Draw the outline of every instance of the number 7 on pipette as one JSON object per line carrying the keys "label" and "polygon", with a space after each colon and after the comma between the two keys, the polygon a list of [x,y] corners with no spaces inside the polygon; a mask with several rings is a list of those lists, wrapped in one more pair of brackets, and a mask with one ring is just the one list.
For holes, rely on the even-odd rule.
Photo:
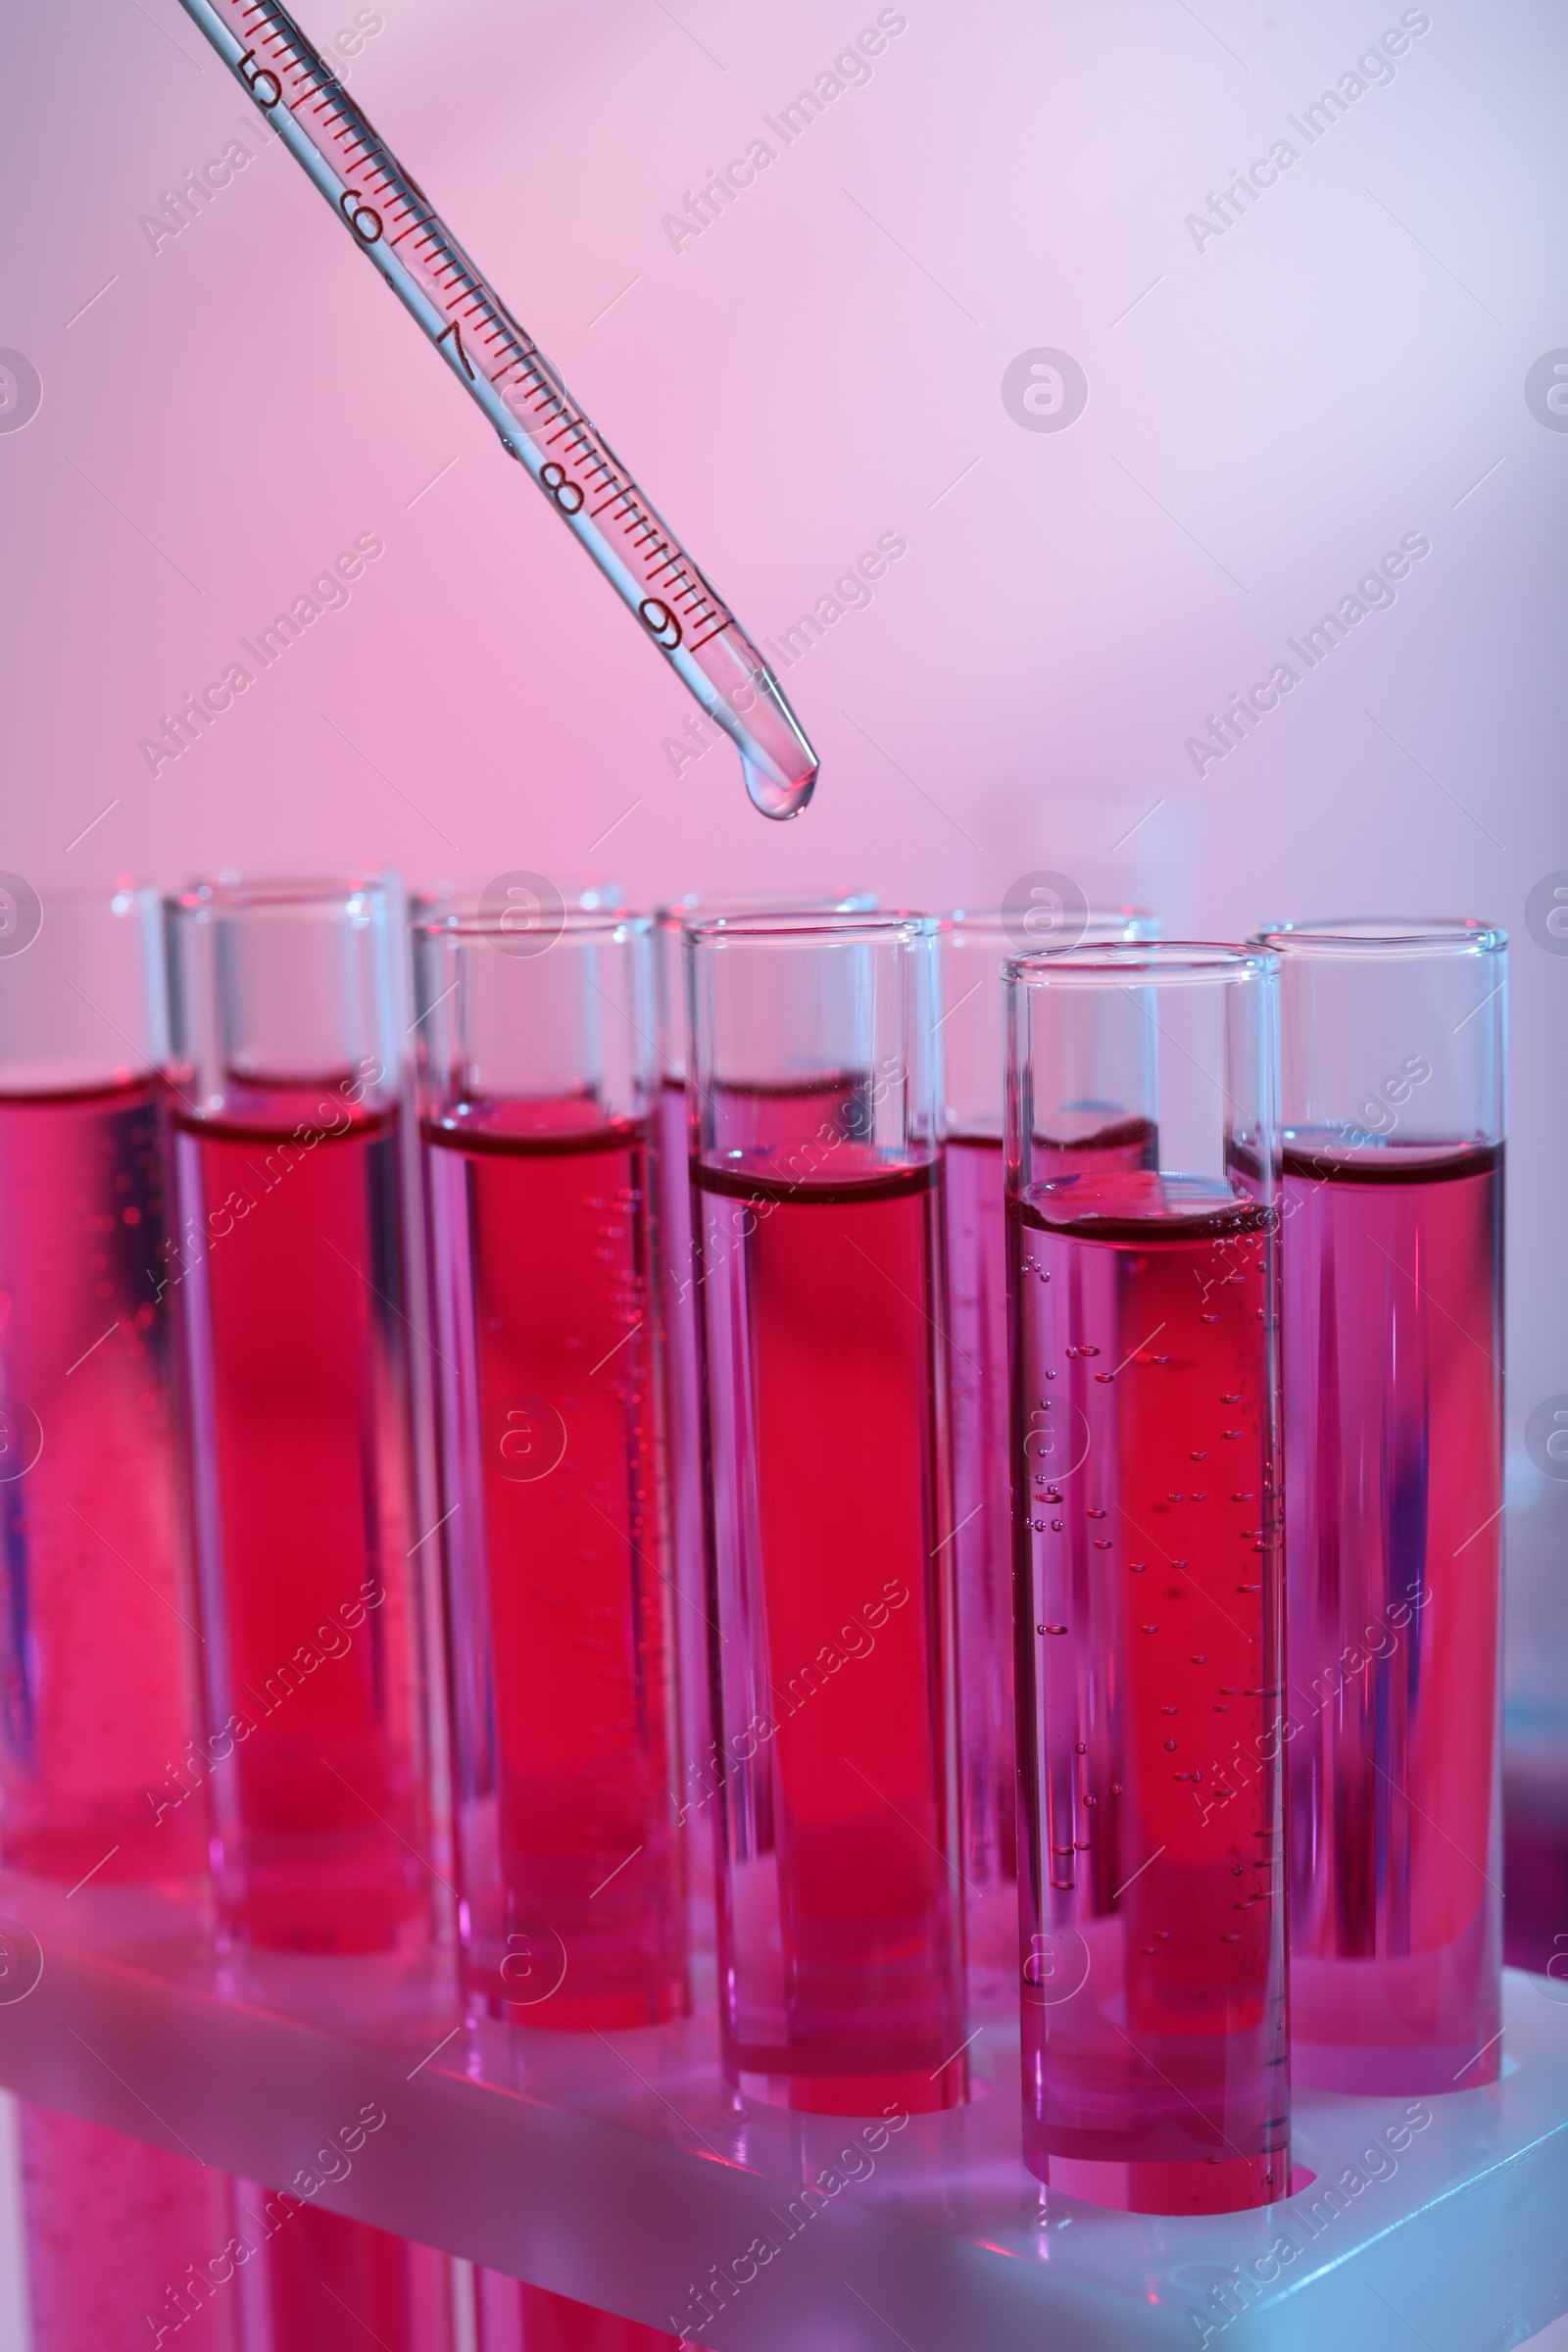
{"label": "number 7 on pipette", "polygon": [[752,804],[771,819],[796,816],[810,799],[819,763],[764,660],[550,366],[289,15],[267,0],[180,0],[185,9],[496,429],[507,452],[519,460],[709,715],[737,744]]}

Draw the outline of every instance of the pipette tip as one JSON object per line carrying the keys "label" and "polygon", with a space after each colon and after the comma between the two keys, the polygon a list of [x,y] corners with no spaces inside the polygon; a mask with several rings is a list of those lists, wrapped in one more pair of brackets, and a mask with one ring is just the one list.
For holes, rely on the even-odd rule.
{"label": "pipette tip", "polygon": [[786,821],[797,816],[806,808],[813,794],[819,770],[814,762],[804,774],[784,780],[742,754],[742,762],[747,792],[754,807],[764,816],[775,821]]}

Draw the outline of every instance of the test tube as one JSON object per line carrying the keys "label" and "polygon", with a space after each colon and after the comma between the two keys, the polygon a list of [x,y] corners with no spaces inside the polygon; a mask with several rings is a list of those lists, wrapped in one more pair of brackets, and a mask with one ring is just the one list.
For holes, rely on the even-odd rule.
{"label": "test tube", "polygon": [[40,925],[0,930],[0,1508],[6,1524],[0,1613],[0,1857],[9,1866],[68,1884],[188,1877],[206,1869],[204,1775],[192,1762],[196,1723],[193,1627],[179,1519],[170,1381],[172,1351],[166,1267],[168,1137],[162,1068],[168,1049],[159,901],[145,885],[97,889],[47,891],[35,907]]}
{"label": "test tube", "polygon": [[240,2352],[345,2352],[349,2346],[379,2345],[383,2352],[455,2352],[455,2296],[452,2259],[443,2252],[256,2182],[235,2182],[235,2227],[247,2256],[238,2283],[241,2314]]}
{"label": "test tube", "polygon": [[609,2030],[669,2019],[688,2007],[683,1876],[678,1822],[672,1589],[665,1562],[658,1385],[651,925],[647,918],[569,909],[556,935],[517,934],[479,914],[435,917],[417,926],[420,1093],[439,1412],[440,1509],[448,1594],[458,1870],[466,1986],[475,2009],[531,2026]]}
{"label": "test tube", "polygon": [[1275,1218],[1278,1146],[1276,957],[1264,950],[1172,943],[1074,950],[1009,963],[1006,1157],[1018,1731],[1022,1815],[1019,1850],[1025,2162],[1049,2186],[1130,2212],[1213,2212],[1267,2204],[1288,2193],[1288,2109],[1280,1738],[1282,1627]]}
{"label": "test tube", "polygon": [[686,923],[715,916],[789,910],[870,908],[872,897],[831,885],[805,885],[775,893],[690,893],[656,908],[655,962],[661,1071],[657,1145],[661,1207],[659,1290],[663,1331],[663,1378],[671,1564],[677,1597],[676,1638],[680,1667],[682,1809],[688,1828],[688,1868],[699,1921],[711,1920],[711,1834],[702,1791],[711,1786],[706,1763],[711,1737],[708,1700],[708,1610],[703,1524],[701,1429],[697,1325],[687,1137],[685,992],[681,941]]}
{"label": "test tube", "polygon": [[475,2272],[476,2352],[701,2352],[690,2337],[678,2337],[501,2274],[480,2270]]}
{"label": "test tube", "polygon": [[[944,918],[941,933],[941,988],[946,1103],[946,1236],[955,1499],[964,1876],[967,1905],[967,1950],[973,1990],[1010,1999],[1017,1973],[1016,1772],[1012,1664],[1012,1558],[1004,1183],[1005,1035],[1003,966],[1037,944],[1040,910],[1025,913],[957,911]],[[1064,924],[1060,946],[1152,939],[1158,926],[1145,911],[1124,906],[1073,913]]]}
{"label": "test tube", "polygon": [[926,916],[773,914],[705,921],[687,929],[692,1083],[691,1166],[701,1301],[712,1720],[722,2060],[740,2090],[808,2111],[859,2114],[951,2107],[966,2094],[944,1298],[936,919]]}
{"label": "test tube", "polygon": [[107,2347],[177,2345],[195,2352],[239,2352],[242,2340],[235,2256],[234,2181],[183,2155],[25,2100],[19,2108],[23,2209],[30,2340],[37,2352],[107,2352]]}
{"label": "test tube", "polygon": [[1293,2071],[1298,2081],[1337,2090],[1396,2094],[1466,2089],[1497,2079],[1500,2063],[1500,1583],[1505,935],[1477,921],[1370,920],[1287,925],[1262,935],[1281,956],[1285,1149],[1282,1208],[1286,1424]]}
{"label": "test tube", "polygon": [[409,1400],[396,988],[402,918],[392,889],[377,881],[203,885],[169,907],[175,1036],[175,1148],[181,1226],[168,1273],[183,1322],[191,1487],[202,1596],[209,1785],[217,1814],[219,1896],[225,1933],[258,1945],[320,1952],[378,1951],[416,1945],[431,1927],[426,1702]]}

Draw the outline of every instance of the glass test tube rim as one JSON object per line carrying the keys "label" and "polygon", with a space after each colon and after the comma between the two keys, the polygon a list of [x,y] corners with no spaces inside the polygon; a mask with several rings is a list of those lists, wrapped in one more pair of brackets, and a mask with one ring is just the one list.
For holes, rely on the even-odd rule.
{"label": "glass test tube rim", "polygon": [[853,945],[912,944],[938,937],[941,917],[924,912],[893,909],[838,912],[831,909],[777,909],[703,918],[683,924],[683,938],[689,946],[755,948],[814,946],[829,942]]}
{"label": "glass test tube rim", "polygon": [[1132,977],[1145,986],[1227,985],[1252,977],[1267,978],[1278,972],[1280,955],[1265,943],[1159,939],[1140,942],[1094,944],[1010,957],[1003,968],[1005,981],[1021,987],[1059,986],[1087,988]]}
{"label": "glass test tube rim", "polygon": [[715,920],[735,921],[747,916],[797,913],[869,913],[878,911],[875,892],[808,884],[797,886],[782,885],[776,890],[739,888],[734,890],[690,891],[657,903],[651,911],[660,929],[684,931],[699,923]]}
{"label": "glass test tube rim", "polygon": [[199,919],[204,916],[257,910],[306,908],[314,906],[345,906],[356,898],[368,898],[390,905],[394,892],[394,883],[386,873],[335,875],[259,876],[254,878],[199,876],[165,898],[165,906],[172,919]]}
{"label": "glass test tube rim", "polygon": [[[1160,916],[1154,909],[1127,905],[1098,905],[1091,901],[1083,916],[1084,936],[1060,948],[1018,949],[1014,935],[1021,926],[1019,916],[1000,907],[955,907],[942,910],[938,917],[944,938],[967,932],[988,939],[998,937],[1008,939],[1014,950],[1013,960],[1045,955],[1055,958],[1086,946],[1124,944],[1130,946],[1155,944]],[[1119,925],[1126,934],[1124,941],[1090,942],[1086,936],[1089,931],[1107,930]]]}
{"label": "glass test tube rim", "polygon": [[1508,933],[1503,927],[1481,918],[1461,916],[1357,916],[1286,921],[1262,927],[1249,935],[1250,942],[1285,956],[1319,956],[1326,957],[1396,954],[1417,956],[1497,954],[1508,947]]}
{"label": "glass test tube rim", "polygon": [[[569,906],[564,907],[560,928],[548,943],[519,960],[530,960],[547,954],[565,940],[607,940],[612,943],[652,936],[654,921],[648,914],[623,908]],[[480,940],[501,943],[516,956],[517,933],[507,929],[505,912],[492,915],[472,909],[417,912],[410,924],[416,940],[424,943],[450,940],[466,944]]]}
{"label": "glass test tube rim", "polygon": [[[454,880],[450,878],[408,884],[405,891],[411,927],[441,914],[477,914],[482,911],[484,895],[493,881],[479,882],[468,876]],[[579,875],[567,875],[565,888],[556,877],[540,872],[536,878],[549,882],[561,898],[564,908],[603,913],[627,913],[634,910],[628,906],[623,884],[613,880],[594,881]],[[507,869],[497,879],[506,880],[514,869]]]}

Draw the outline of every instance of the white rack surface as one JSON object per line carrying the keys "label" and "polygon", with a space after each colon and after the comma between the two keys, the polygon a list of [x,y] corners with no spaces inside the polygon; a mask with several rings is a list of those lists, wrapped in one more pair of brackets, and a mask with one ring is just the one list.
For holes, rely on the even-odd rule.
{"label": "white rack surface", "polygon": [[[1294,2165],[1316,2179],[1266,2213],[1182,2219],[1125,2216],[1041,2192],[1020,2162],[1016,2026],[986,2022],[972,2049],[981,2093],[959,2112],[911,2119],[893,2134],[846,2119],[805,2118],[733,2098],[717,2071],[711,2007],[685,2024],[610,2036],[462,2026],[446,1953],[411,1962],[218,1958],[201,1914],[173,1899],[89,1888],[76,1893],[0,1879],[0,1932],[13,1962],[0,1986],[0,2082],[16,2091],[274,2187],[312,2190],[321,2204],[578,2298],[731,2352],[1123,2352],[1225,2343],[1225,2352],[1381,2352],[1403,2341],[1437,2352],[1504,2352],[1568,2309],[1568,1987],[1509,1972],[1503,2078],[1494,2086],[1425,2100],[1413,2131],[1404,2098],[1296,2094]],[[385,2116],[352,2153],[326,2160],[368,2112]]]}

